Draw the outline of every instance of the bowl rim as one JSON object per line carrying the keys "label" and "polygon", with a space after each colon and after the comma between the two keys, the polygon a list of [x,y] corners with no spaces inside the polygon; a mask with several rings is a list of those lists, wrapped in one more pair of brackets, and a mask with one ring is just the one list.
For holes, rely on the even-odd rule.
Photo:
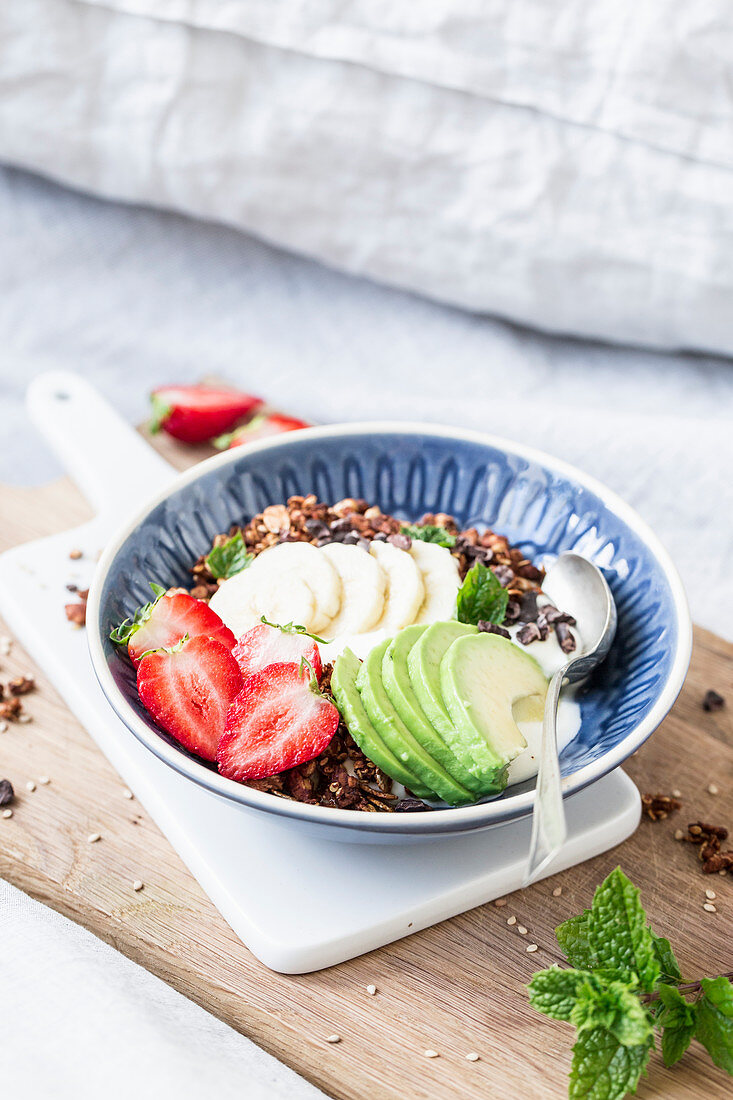
{"label": "bowl rim", "polygon": [[467,831],[518,819],[532,812],[535,789],[495,800],[456,808],[406,814],[374,814],[296,802],[250,788],[218,774],[155,734],[131,707],[115,681],[105,656],[101,628],[101,597],[108,573],[124,542],[162,501],[215,470],[223,469],[251,455],[287,449],[293,442],[380,435],[434,436],[490,447],[538,464],[591,491],[642,540],[657,561],[669,585],[677,623],[677,646],[667,678],[650,712],[612,750],[563,779],[564,798],[570,796],[619,766],[655,731],[676,700],[688,670],[692,646],[692,624],[687,598],[678,572],[663,544],[636,511],[611,489],[573,465],[532,447],[492,434],[440,424],[382,420],[318,426],[255,441],[240,449],[235,447],[197,463],[176,476],[121,525],[107,543],[95,571],[88,598],[87,625],[88,644],[93,668],[105,697],[126,728],[158,758],[215,795],[242,806],[286,818],[375,833],[432,834]]}

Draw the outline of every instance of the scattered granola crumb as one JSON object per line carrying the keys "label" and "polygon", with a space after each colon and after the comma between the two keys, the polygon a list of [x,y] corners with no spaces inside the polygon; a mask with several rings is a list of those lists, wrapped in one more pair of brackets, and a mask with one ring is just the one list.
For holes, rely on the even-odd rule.
{"label": "scattered granola crumb", "polygon": [[325,1042],[332,1044],[336,1044],[341,1042],[341,1036],[337,1034],[333,1034],[325,1038]]}
{"label": "scattered granola crumb", "polygon": [[35,679],[32,677],[22,675],[9,681],[8,686],[9,693],[14,696],[19,696],[27,694],[31,692],[35,689]]}
{"label": "scattered granola crumb", "polygon": [[39,777],[38,782],[43,785],[49,785],[51,781],[49,777],[44,775]]}
{"label": "scattered granola crumb", "polygon": [[14,789],[9,779],[2,779],[0,782],[0,806],[6,805],[13,801],[14,797]]}
{"label": "scattered granola crumb", "polygon": [[128,788],[123,788],[122,792],[122,796],[127,799],[130,800],[134,798],[133,792]]}
{"label": "scattered granola crumb", "polygon": [[22,710],[22,702],[18,697],[13,697],[0,703],[0,719],[10,721],[18,721]]}
{"label": "scattered granola crumb", "polygon": [[2,816],[7,819],[12,817],[13,815],[13,810],[9,808],[2,810]]}
{"label": "scattered granola crumb", "polygon": [[26,712],[22,712],[18,714],[17,719],[18,722],[24,724],[30,723],[33,720],[32,715]]}
{"label": "scattered granola crumb", "polygon": [[495,907],[500,908],[506,906],[507,902],[505,898],[499,898],[495,899],[493,903]]}
{"label": "scattered granola crumb", "polygon": [[366,986],[366,991],[369,996],[375,996],[377,992],[377,987],[372,984]]}
{"label": "scattered granola crumb", "polygon": [[516,916],[510,916],[507,920],[506,922],[508,926],[512,926],[516,924],[517,920]]}
{"label": "scattered granola crumb", "polygon": [[144,887],[144,883],[140,880],[135,880],[133,883],[133,891],[137,892],[141,891]]}
{"label": "scattered granola crumb", "polygon": [[711,902],[707,902],[703,904],[703,909],[707,912],[713,913],[717,912],[716,906]]}
{"label": "scattered granola crumb", "polygon": [[538,945],[535,943],[531,943],[527,945],[526,950],[527,953],[532,953],[538,951]]}
{"label": "scattered granola crumb", "polygon": [[36,789],[36,783],[30,779],[26,784],[26,789],[30,792],[34,792]]}
{"label": "scattered granola crumb", "polygon": [[705,894],[706,898],[711,901],[716,899],[717,895],[712,889],[706,889]]}
{"label": "scattered granola crumb", "polygon": [[467,1061],[474,1062],[480,1060],[479,1054],[475,1052],[469,1052],[465,1057]]}
{"label": "scattered granola crumb", "polygon": [[553,897],[557,897],[561,896],[562,892],[562,888],[563,887],[559,886],[554,889],[553,888],[552,895]]}
{"label": "scattered granola crumb", "polygon": [[642,811],[653,821],[666,819],[670,813],[677,811],[681,808],[681,802],[676,798],[670,795],[646,793],[641,796],[642,807]]}
{"label": "scattered granola crumb", "polygon": [[0,655],[6,656],[9,655],[13,643],[13,639],[8,636],[0,636]]}
{"label": "scattered granola crumb", "polygon": [[728,829],[699,821],[688,824],[688,833],[683,840],[699,847],[698,854],[702,864],[703,873],[710,874],[718,872],[726,873],[733,870],[733,850],[721,851],[721,842],[728,838]]}
{"label": "scattered granola crumb", "polygon": [[88,843],[92,844],[98,842],[101,838],[101,833],[91,833],[87,838]]}
{"label": "scattered granola crumb", "polygon": [[710,795],[716,795],[719,793],[719,789],[716,784],[712,783],[708,785],[707,790]]}
{"label": "scattered granola crumb", "polygon": [[433,1059],[439,1057],[439,1053],[431,1049],[424,1050],[425,1057]]}
{"label": "scattered granola crumb", "polygon": [[518,933],[523,936],[527,934],[528,933],[528,929],[522,925],[518,925],[517,928]]}
{"label": "scattered granola crumb", "polygon": [[5,720],[0,720],[0,733],[4,733],[7,732],[8,728],[8,724]]}
{"label": "scattered granola crumb", "polygon": [[725,705],[725,699],[716,690],[710,689],[706,691],[702,703],[703,709],[707,712],[714,712],[722,709]]}
{"label": "scattered granola crumb", "polygon": [[81,549],[72,549],[69,553],[69,558],[72,560],[77,560],[81,559],[83,555]]}

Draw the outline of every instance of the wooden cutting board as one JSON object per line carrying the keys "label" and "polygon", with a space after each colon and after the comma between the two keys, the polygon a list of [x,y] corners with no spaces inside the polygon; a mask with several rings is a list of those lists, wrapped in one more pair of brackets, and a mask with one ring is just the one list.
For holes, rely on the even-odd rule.
{"label": "wooden cutting board", "polygon": [[[268,972],[240,943],[137,801],[126,799],[122,782],[81,726],[17,645],[0,662],[0,682],[24,672],[36,676],[38,690],[25,700],[33,721],[0,733],[0,778],[10,777],[18,794],[11,819],[0,818],[0,873],[14,885],[80,923],[246,1035],[333,1096],[347,1100],[483,1100],[487,1097],[545,1100],[565,1097],[572,1031],[568,1026],[544,1019],[529,1009],[524,987],[533,971],[557,960],[553,926],[589,903],[595,886],[618,863],[640,887],[654,929],[673,940],[686,977],[733,969],[733,877],[703,876],[694,848],[674,841],[673,830],[699,818],[733,827],[733,645],[697,628],[691,669],[681,697],[659,731],[628,763],[627,770],[642,791],[682,791],[683,811],[664,821],[643,820],[635,835],[615,850],[510,897],[503,908],[490,904],[360,958],[320,973],[293,977]],[[35,490],[0,487],[0,549],[78,524],[88,517],[88,508],[71,482],[63,480]],[[674,1071],[667,1071],[656,1054],[638,1096],[683,1100],[724,1096],[731,1083],[695,1046]],[[155,444],[180,468],[208,452],[183,450],[168,440]],[[728,696],[728,706],[716,714],[705,714],[700,701],[710,686]],[[716,914],[703,911],[706,887],[716,890]],[[511,914],[529,931],[524,937],[505,922]],[[324,1042],[332,1033],[342,1036],[339,1045]],[[136,878],[146,884],[140,893],[131,888]],[[524,950],[531,941],[540,946],[534,955]],[[471,1050],[481,1055],[478,1062],[465,1061]],[[425,1049],[437,1050],[439,1058],[426,1059]],[[103,838],[95,844],[86,838],[97,831]]]}

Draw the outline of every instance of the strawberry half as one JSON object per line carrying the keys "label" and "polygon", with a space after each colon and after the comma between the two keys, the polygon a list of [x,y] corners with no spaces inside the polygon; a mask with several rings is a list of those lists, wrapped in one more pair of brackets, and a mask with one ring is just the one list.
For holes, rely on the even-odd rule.
{"label": "strawberry half", "polygon": [[240,670],[229,649],[218,641],[199,635],[170,650],[161,650],[144,656],[138,667],[137,684],[140,699],[157,724],[187,749],[207,760],[214,761],[230,705],[241,690],[243,682]]}
{"label": "strawberry half", "polygon": [[278,413],[267,413],[256,416],[248,423],[214,440],[214,444],[218,449],[222,450],[247,444],[256,440],[270,436],[313,426],[301,419]]}
{"label": "strawberry half", "polygon": [[237,642],[232,651],[235,658],[245,679],[270,665],[278,663],[292,663],[299,665],[304,657],[312,667],[316,680],[321,680],[322,666],[318,646],[313,638],[304,632],[295,630],[290,624],[283,628],[262,623],[248,630]]}
{"label": "strawberry half", "polygon": [[152,417],[148,428],[154,433],[163,428],[167,433],[184,442],[193,443],[204,442],[229,430],[242,418],[249,415],[262,404],[260,398],[236,390],[193,385],[195,386],[160,386],[151,393]]}
{"label": "strawberry half", "polygon": [[328,746],[339,724],[339,711],[329,700],[319,694],[314,680],[295,663],[277,663],[250,676],[229,709],[224,733],[219,743],[217,758],[221,774],[236,780],[258,779],[273,775],[315,758]]}
{"label": "strawberry half", "polygon": [[134,664],[138,665],[145,652],[164,648],[168,649],[178,643],[186,634],[190,638],[202,636],[218,641],[231,651],[236,641],[235,636],[216,613],[204,602],[185,593],[175,592],[167,594],[161,586],[151,585],[157,599],[136,611],[132,620],[126,620],[112,632],[111,639],[118,644],[127,644],[129,654]]}

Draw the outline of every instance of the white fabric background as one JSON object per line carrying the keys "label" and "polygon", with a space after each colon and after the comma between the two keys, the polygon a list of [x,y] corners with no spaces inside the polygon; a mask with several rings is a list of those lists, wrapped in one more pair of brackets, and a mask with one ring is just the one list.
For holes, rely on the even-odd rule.
{"label": "white fabric background", "polygon": [[417,5],[341,0],[26,0],[0,6],[0,158],[106,196],[173,208],[225,222],[340,268],[476,310],[494,313],[544,329],[663,347],[733,352],[730,300],[733,289],[733,101],[729,74],[733,13],[719,0],[681,6],[677,0],[514,0],[433,0]]}

